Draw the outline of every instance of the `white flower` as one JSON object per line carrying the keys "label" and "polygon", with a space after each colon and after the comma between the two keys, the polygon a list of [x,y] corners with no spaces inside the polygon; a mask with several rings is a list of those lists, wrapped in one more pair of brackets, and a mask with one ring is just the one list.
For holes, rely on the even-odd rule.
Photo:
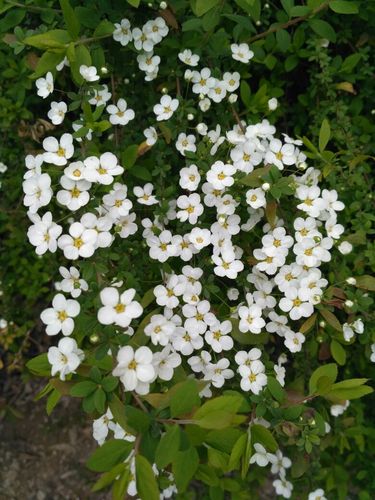
{"label": "white flower", "polygon": [[238,314],[240,319],[239,326],[239,330],[244,333],[249,331],[252,333],[256,334],[260,333],[262,329],[265,325],[265,321],[262,317],[262,309],[257,305],[253,304],[249,306],[240,306],[238,310]]}
{"label": "white flower", "polygon": [[292,483],[291,482],[286,480],[286,479],[282,474],[279,479],[274,480],[273,483],[272,483],[276,491],[276,494],[281,496],[285,498],[290,498],[292,493],[293,487]]}
{"label": "white flower", "polygon": [[234,167],[239,170],[247,174],[253,171],[254,167],[260,164],[263,158],[262,154],[256,150],[256,146],[250,142],[245,142],[237,145],[231,150],[230,155],[233,162]]}
{"label": "white flower", "polygon": [[320,213],[326,206],[326,204],[322,198],[320,198],[320,188],[316,186],[312,186],[310,187],[302,185],[297,188],[296,193],[297,198],[303,202],[296,206],[297,208],[306,212],[309,216],[314,218],[318,217]]}
{"label": "white flower", "polygon": [[180,177],[179,184],[182,188],[190,191],[194,191],[198,188],[201,178],[196,165],[193,164],[188,167],[182,168],[179,173]]}
{"label": "white flower", "polygon": [[116,229],[120,229],[120,230],[119,234],[121,238],[126,238],[133,234],[137,233],[138,226],[134,222],[136,219],[136,213],[132,213],[127,216],[123,216],[118,218],[116,221]]}
{"label": "white flower", "polygon": [[58,247],[63,250],[65,257],[72,260],[77,260],[80,256],[86,258],[92,256],[94,252],[97,238],[97,232],[92,229],[87,229],[81,222],[74,222],[69,229],[69,235],[61,235],[58,241]]}
{"label": "white flower", "polygon": [[96,234],[96,241],[94,242],[95,248],[105,248],[111,245],[113,237],[109,231],[112,227],[112,222],[111,218],[107,216],[99,217],[92,213],[87,212],[81,218],[81,223],[86,229],[90,230],[94,230]]}
{"label": "white flower", "polygon": [[125,346],[118,351],[117,358],[117,365],[112,372],[114,376],[118,376],[123,384],[125,391],[135,391],[139,394],[147,394],[149,391],[149,385],[155,376],[155,370],[152,363],[153,359],[153,353],[148,347],[142,346],[135,351],[131,346]]}
{"label": "white flower", "polygon": [[253,58],[254,54],[246,43],[243,43],[239,44],[231,44],[231,46],[232,58],[239,61],[243,63],[247,63]]}
{"label": "white flower", "polygon": [[68,269],[60,265],[59,271],[63,279],[59,284],[59,289],[64,292],[70,294],[74,299],[80,296],[82,291],[88,291],[88,285],[86,281],[81,278],[78,269],[72,266]]}
{"label": "white flower", "polygon": [[227,296],[229,300],[234,301],[238,299],[239,295],[239,290],[235,288],[229,288],[227,291]]}
{"label": "white flower", "polygon": [[54,87],[53,76],[51,72],[48,72],[45,78],[38,78],[35,83],[38,90],[37,91],[37,95],[43,98],[44,99],[54,91]]}
{"label": "white flower", "polygon": [[315,490],[314,491],[309,493],[308,498],[308,500],[327,500],[326,496],[325,498],[325,493],[323,489],[320,488]]}
{"label": "white flower", "polygon": [[268,100],[268,107],[270,111],[273,111],[277,109],[278,105],[278,100],[276,98],[272,98]]}
{"label": "white flower", "polygon": [[209,363],[206,367],[204,378],[204,380],[210,381],[214,387],[219,388],[223,386],[225,382],[225,380],[233,378],[234,374],[233,370],[229,369],[230,361],[225,358],[221,358],[218,362],[213,364]]}
{"label": "white flower", "polygon": [[292,464],[291,460],[287,457],[283,456],[283,454],[281,450],[277,450],[275,454],[270,459],[271,465],[272,463],[271,472],[273,474],[281,474],[285,473],[285,469],[290,468]]}
{"label": "white flower", "polygon": [[124,18],[125,19],[122,19],[120,23],[114,23],[115,29],[113,32],[113,39],[118,42],[121,43],[122,46],[126,46],[132,39],[132,35],[130,23],[128,19]]}
{"label": "white flower", "polygon": [[226,82],[215,79],[213,86],[210,88],[207,95],[213,101],[217,103],[221,102],[225,97],[227,92],[227,86]]}
{"label": "white flower", "polygon": [[100,293],[100,298],[103,305],[99,310],[97,316],[100,323],[105,325],[114,324],[124,328],[128,327],[133,319],[137,318],[142,315],[143,309],[141,305],[137,301],[133,301],[136,292],[135,289],[131,288],[121,293],[120,296],[118,289],[113,287],[105,287]]}
{"label": "white flower", "polygon": [[278,365],[274,365],[274,370],[276,375],[276,379],[280,384],[283,388],[285,385],[285,381],[286,369],[283,367]]}
{"label": "white flower", "polygon": [[186,49],[181,52],[178,55],[179,60],[181,61],[185,64],[189,66],[197,66],[200,58],[198,55],[192,53],[191,49]]}
{"label": "white flower", "polygon": [[180,210],[177,213],[177,218],[182,222],[188,221],[191,224],[196,224],[199,217],[203,213],[204,209],[201,203],[201,199],[199,194],[193,193],[188,196],[184,195],[180,196],[177,200],[177,205]]}
{"label": "white flower", "polygon": [[154,44],[158,44],[162,39],[164,37],[168,34],[169,30],[168,26],[163,18],[159,16],[156,19],[147,21],[143,28],[144,33],[152,40]]}
{"label": "white flower", "polygon": [[186,330],[190,333],[204,334],[208,326],[212,325],[216,320],[214,314],[210,312],[210,303],[206,300],[201,300],[197,305],[185,304],[182,309],[182,312],[186,319],[185,324]]}
{"label": "white flower", "polygon": [[207,136],[211,145],[210,153],[212,156],[216,154],[221,144],[225,141],[225,137],[221,135],[221,126],[218,124],[215,129],[208,131]]}
{"label": "white flower", "polygon": [[155,352],[153,356],[153,364],[155,371],[155,376],[162,380],[167,381],[171,380],[173,376],[174,369],[181,365],[181,356],[177,353],[173,351],[170,344],[163,348],[163,350],[159,352]]}
{"label": "white flower", "polygon": [[154,235],[149,236],[146,241],[150,248],[149,253],[150,257],[161,262],[165,262],[168,258],[175,255],[177,251],[176,245],[172,242],[172,236],[171,232],[167,230],[163,230],[158,236]]}
{"label": "white flower", "polygon": [[239,273],[244,269],[244,265],[240,260],[236,259],[236,255],[232,246],[225,245],[221,250],[220,254],[216,254],[212,255],[212,259],[216,267],[214,267],[214,273],[221,277],[225,276],[231,279],[236,279]]}
{"label": "white flower", "polygon": [[209,91],[215,84],[215,78],[211,76],[211,70],[206,67],[200,71],[193,71],[192,77],[192,81],[194,84],[192,88],[192,91],[197,94],[207,95]]}
{"label": "white flower", "polygon": [[231,72],[225,72],[223,76],[223,80],[226,86],[227,91],[229,92],[233,92],[239,87],[240,83],[240,74],[237,72],[229,73]]}
{"label": "white flower", "polygon": [[257,463],[257,465],[261,467],[265,467],[269,463],[271,458],[273,455],[272,454],[267,452],[265,448],[259,443],[254,443],[254,447],[255,453],[251,456],[250,460],[250,464]]}
{"label": "white flower", "polygon": [[234,166],[230,164],[225,164],[221,161],[216,161],[211,167],[207,173],[206,177],[208,182],[216,189],[221,190],[234,184],[233,176],[236,170]]}
{"label": "white flower", "polygon": [[107,194],[103,196],[103,203],[105,207],[108,211],[109,216],[114,220],[120,217],[127,216],[129,213],[133,205],[131,201],[127,197],[127,186],[119,183],[114,183],[114,189]]}
{"label": "white flower", "polygon": [[52,103],[51,101],[51,107],[47,114],[48,117],[54,125],[58,125],[62,123],[64,119],[65,115],[67,111],[67,106],[65,102],[57,102],[53,101]]}
{"label": "white flower", "polygon": [[94,95],[88,102],[93,105],[98,106],[104,105],[111,98],[112,94],[108,91],[108,87],[107,85],[103,85],[101,90],[93,89]]}
{"label": "white flower", "polygon": [[60,235],[62,231],[62,227],[59,225],[53,222],[51,212],[46,212],[40,220],[36,220],[34,224],[29,227],[27,234],[30,243],[36,247],[35,252],[36,250],[37,255],[42,255],[48,250],[51,252],[55,252],[57,248],[57,239]]}
{"label": "white flower", "polygon": [[314,309],[312,304],[307,301],[308,299],[302,289],[298,289],[294,287],[291,287],[284,291],[285,295],[280,301],[279,304],[280,309],[285,312],[289,312],[289,315],[292,320],[297,320],[303,317],[308,317],[312,315]]}
{"label": "white flower", "polygon": [[179,133],[177,140],[175,145],[177,150],[184,156],[186,151],[191,152],[196,152],[196,138],[195,136],[191,134],[187,135],[184,133]]}
{"label": "white flower", "polygon": [[243,364],[239,366],[238,370],[242,378],[240,384],[242,391],[250,391],[258,395],[267,384],[267,377],[264,372],[265,368],[262,362],[258,360],[253,360],[250,365]]}
{"label": "white flower", "polygon": [[73,318],[79,315],[80,309],[79,303],[75,300],[71,299],[66,299],[61,293],[57,293],[53,299],[51,308],[44,309],[41,314],[41,319],[44,324],[47,325],[46,330],[47,335],[56,335],[61,331],[64,336],[69,336],[73,332],[74,326],[74,322]]}
{"label": "white flower", "polygon": [[93,66],[81,65],[79,69],[79,71],[83,79],[89,82],[93,82],[99,80],[100,77],[97,73],[97,69]]}
{"label": "white flower", "polygon": [[57,192],[56,196],[56,200],[62,205],[66,206],[69,210],[73,211],[77,210],[88,203],[90,198],[88,191],[91,187],[91,183],[85,180],[81,180],[75,181],[63,175],[60,180],[60,184],[64,189]]}
{"label": "white flower", "polygon": [[106,413],[99,418],[93,421],[93,437],[97,442],[100,446],[104,443],[107,436],[109,432],[109,424],[113,418],[112,412],[109,408]]}
{"label": "white flower", "polygon": [[60,379],[64,381],[67,374],[74,373],[84,358],[84,354],[82,350],[78,348],[75,340],[71,338],[61,338],[57,347],[50,347],[48,351],[48,361],[51,365],[51,375],[54,376],[58,373],[60,373]]}
{"label": "white flower", "polygon": [[134,187],[133,190],[134,195],[137,197],[137,202],[144,205],[153,205],[158,203],[158,201],[155,196],[155,195],[152,194],[153,188],[153,184],[149,183],[146,183],[143,187],[137,186]]}
{"label": "white flower", "polygon": [[274,164],[279,170],[283,170],[284,165],[292,165],[296,163],[295,147],[291,144],[284,144],[278,139],[272,139],[269,145],[269,149],[266,154],[265,159],[266,163]]}
{"label": "white flower", "polygon": [[294,332],[289,329],[285,331],[285,335],[284,345],[293,353],[301,351],[302,347],[302,345],[305,341],[305,337],[302,333],[298,332]]}
{"label": "white flower", "polygon": [[344,404],[335,404],[331,406],[330,411],[331,415],[335,417],[342,415],[349,406],[350,405],[350,401],[346,400]]}
{"label": "white flower", "polygon": [[196,331],[188,331],[184,328],[180,327],[177,327],[173,339],[173,348],[177,351],[186,356],[191,355],[194,350],[202,349],[204,343],[202,338],[200,334]]}
{"label": "white flower", "polygon": [[229,335],[232,330],[232,326],[231,321],[227,320],[221,323],[218,321],[211,325],[209,330],[205,334],[205,340],[212,348],[215,352],[219,353],[223,351],[228,351],[232,349],[234,344],[232,337]]}
{"label": "white flower", "polygon": [[28,179],[32,177],[36,174],[40,175],[42,173],[41,170],[41,166],[43,162],[43,154],[39,154],[35,156],[34,156],[30,154],[25,157],[25,165],[27,169],[23,177],[24,179]]}
{"label": "white flower", "polygon": [[23,181],[23,190],[25,194],[23,202],[25,206],[29,208],[30,213],[34,214],[38,211],[40,207],[48,205],[52,197],[52,189],[50,188],[51,182],[51,177],[46,173],[41,174],[37,174]]}
{"label": "white flower", "polygon": [[61,61],[60,63],[56,65],[56,69],[57,71],[61,71],[65,66],[67,67],[71,66],[70,65],[68,58],[65,56]]}
{"label": "white flower", "polygon": [[157,121],[161,121],[170,119],[175,111],[176,111],[179,105],[179,101],[176,99],[172,99],[172,97],[168,95],[163,95],[160,100],[160,104],[156,104],[153,109],[156,116]]}
{"label": "white flower", "polygon": [[195,226],[188,236],[189,239],[196,249],[200,250],[205,247],[209,245],[211,242],[211,232],[207,229],[201,229]]}
{"label": "white flower", "polygon": [[251,189],[246,192],[246,201],[252,208],[257,209],[266,206],[266,202],[265,195],[264,191],[260,188],[254,188],[256,189]]}
{"label": "white flower", "polygon": [[110,185],[114,180],[114,176],[121,175],[124,171],[123,167],[118,164],[117,156],[110,152],[103,153],[98,159],[96,156],[90,156],[84,160],[84,164],[86,168],[84,174],[85,179],[91,182],[95,182],[106,185]]}
{"label": "white flower", "polygon": [[43,140],[43,147],[45,151],[43,158],[45,162],[54,164],[58,166],[66,165],[68,160],[73,156],[74,151],[73,140],[73,135],[66,133],[61,136],[60,141],[59,141],[54,137],[48,137]]}
{"label": "white flower", "polygon": [[175,329],[173,322],[167,320],[164,316],[160,314],[156,314],[151,317],[150,322],[145,328],[144,331],[147,336],[151,337],[151,342],[155,345],[159,345],[166,346],[170,341]]}
{"label": "white flower", "polygon": [[342,241],[338,247],[338,251],[339,250],[341,254],[345,255],[350,254],[353,248],[352,244],[347,241]]}
{"label": "white flower", "polygon": [[130,109],[131,108],[127,109],[127,103],[125,99],[121,98],[117,100],[117,105],[110,104],[112,105],[107,106],[106,111],[110,114],[109,121],[114,125],[126,125],[130,121],[134,119],[135,115],[134,110]]}
{"label": "white flower", "polygon": [[144,130],[143,133],[146,138],[146,144],[149,146],[153,146],[157,141],[158,136],[157,133],[156,129],[153,127],[149,127]]}

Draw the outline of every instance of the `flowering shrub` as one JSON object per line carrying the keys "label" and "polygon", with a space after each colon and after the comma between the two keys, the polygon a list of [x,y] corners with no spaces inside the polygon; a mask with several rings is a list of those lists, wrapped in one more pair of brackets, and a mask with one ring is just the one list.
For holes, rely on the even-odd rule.
{"label": "flowering shrub", "polygon": [[[66,29],[54,29],[23,37],[22,44],[44,50],[34,70],[36,95],[50,102],[47,117],[62,133],[47,134],[38,153],[27,156],[23,187],[30,225],[26,233],[37,254],[56,253],[60,265],[51,306],[43,310],[40,317],[47,335],[57,339],[51,348],[27,364],[33,373],[52,377],[40,396],[48,395],[47,409],[50,413],[64,394],[82,398],[82,407],[93,419],[93,435],[100,446],[88,461],[88,467],[103,474],[94,487],[95,492],[112,484],[115,499],[127,494],[147,498],[181,496],[199,480],[199,488],[208,487],[210,498],[221,498],[225,491],[241,499],[247,480],[258,485],[270,472],[275,493],[284,497],[324,498],[323,488],[334,489],[327,478],[324,484],[307,471],[320,446],[330,445],[331,418],[345,413],[351,401],[373,392],[365,377],[350,378],[337,370],[346,360],[346,347],[365,331],[360,309],[350,297],[354,288],[372,290],[375,282],[369,275],[353,277],[350,269],[338,283],[332,261],[336,263],[352,250],[340,218],[345,206],[326,180],[331,165],[339,163],[340,155],[326,150],[332,134],[329,120],[322,120],[317,147],[304,136],[290,137],[284,128],[273,124],[279,96],[261,86],[252,97],[248,82],[259,46],[248,45],[240,1],[224,15],[237,24],[233,36],[219,29],[207,40],[195,32],[197,27],[208,33],[216,28],[219,2],[193,2],[193,16],[183,22],[181,35],[177,19],[185,14],[186,5],[161,5],[158,13],[146,7],[123,18],[119,8],[109,18],[87,25],[87,12],[80,14],[66,1],[60,1]],[[299,7],[300,23],[328,7],[328,2],[315,2],[314,6]],[[330,2],[331,10],[354,9],[352,2]],[[318,349],[324,331],[329,339],[325,353]],[[310,19],[313,29],[322,31],[324,20]],[[337,488],[341,499],[346,490]]]}

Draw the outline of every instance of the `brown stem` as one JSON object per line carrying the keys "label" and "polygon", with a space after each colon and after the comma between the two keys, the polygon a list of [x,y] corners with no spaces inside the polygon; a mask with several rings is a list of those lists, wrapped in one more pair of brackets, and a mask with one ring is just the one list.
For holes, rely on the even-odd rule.
{"label": "brown stem", "polygon": [[148,413],[148,410],[139,397],[136,393],[133,393],[133,397],[139,407],[146,413]]}
{"label": "brown stem", "polygon": [[327,8],[329,4],[329,1],[326,1],[316,8],[311,12],[303,16],[297,17],[285,23],[274,26],[263,32],[253,36],[246,41],[249,43],[251,43],[257,40],[265,37],[272,33],[276,32],[282,29],[286,29],[290,27],[306,20],[309,18],[314,16],[321,11]]}
{"label": "brown stem", "polygon": [[240,128],[243,134],[245,134],[246,131],[240,119],[240,118],[233,105],[231,105],[231,108],[232,114]]}

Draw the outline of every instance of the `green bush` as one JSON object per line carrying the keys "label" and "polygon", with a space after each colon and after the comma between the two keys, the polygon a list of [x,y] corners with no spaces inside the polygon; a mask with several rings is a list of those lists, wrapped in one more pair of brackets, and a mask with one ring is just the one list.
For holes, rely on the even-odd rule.
{"label": "green bush", "polygon": [[[51,413],[63,395],[82,398],[82,408],[94,422],[94,436],[100,445],[86,465],[101,474],[92,491],[111,487],[114,499],[137,494],[141,499],[163,498],[260,498],[272,481],[277,494],[289,498],[318,498],[320,487],[328,498],[372,499],[375,489],[371,452],[375,442],[369,380],[373,377],[374,317],[373,313],[374,267],[372,175],[374,126],[372,118],[374,56],[370,45],[375,9],[373,2],[311,0],[302,6],[286,0],[273,5],[255,0],[175,0],[168,3],[124,1],[42,1],[25,3],[0,2],[1,134],[0,159],[9,169],[2,175],[1,222],[2,311],[1,340],[5,361],[12,367],[22,364],[22,354],[37,331],[56,335],[48,301],[61,302],[59,322],[74,316],[74,330],[66,321],[61,341],[27,362],[29,372],[49,379],[39,397],[47,397],[47,412]],[[297,209],[298,183],[309,185],[315,171],[322,189],[335,190],[346,208],[337,215],[346,232],[332,238],[333,250],[320,267],[327,284],[308,299],[312,309],[301,318],[287,319],[302,336],[303,346],[289,348],[285,339],[298,344],[298,338],[280,327],[243,330],[238,319],[238,306],[266,299],[270,292],[255,283],[261,257],[252,251],[262,246],[262,237],[282,221],[288,233],[294,235],[293,219],[309,215],[310,197],[304,209]],[[250,155],[262,157],[255,167],[232,173],[236,183],[226,189],[234,210],[246,224],[253,188],[265,195],[264,215],[264,221],[233,235],[239,274],[227,275],[230,261],[225,258],[218,276],[216,256],[205,247],[188,260],[149,258],[149,248],[165,228],[185,236],[197,222],[175,219],[175,202],[195,190],[179,185],[181,168],[196,165],[203,185],[214,161],[232,165],[232,153],[246,128],[266,120],[278,131],[249,133]],[[41,154],[64,133],[72,134],[75,155],[68,153],[69,145],[59,143],[54,157],[44,157],[42,171],[50,176],[52,191],[56,194],[65,168],[74,162],[90,182],[90,193],[77,210],[49,195],[46,189],[46,204],[33,203],[40,216],[49,211],[64,233],[87,212],[102,214],[114,208],[110,230],[105,219],[84,224],[89,232],[74,238],[70,252],[59,239],[59,248],[37,257],[25,234],[39,222],[22,207],[23,156]],[[176,342],[156,340],[149,334],[154,315],[164,315],[170,329],[172,313],[177,324],[192,315],[193,294],[209,303],[210,313],[229,324],[235,347],[219,352],[210,337],[185,354]],[[154,52],[161,64],[145,57],[139,65],[159,66],[154,75],[138,66],[139,49],[134,41],[119,43],[112,34],[122,19],[128,19],[132,29],[160,18]],[[166,344],[178,352],[170,377],[150,379],[148,371],[138,386],[117,365],[123,359],[135,369],[141,358],[131,362],[129,346],[155,361]],[[181,276],[186,264],[204,269],[201,286],[184,299],[179,293],[173,313],[164,310],[155,286],[167,283],[170,275]],[[185,70],[198,71],[208,66],[218,91],[210,93],[211,104],[206,111]],[[123,169],[115,171],[116,180],[128,186],[118,205],[107,196],[113,187],[101,181],[113,158],[105,156],[100,167],[95,159],[105,152],[112,152]],[[197,225],[217,234],[228,223],[226,205],[208,204]],[[282,165],[283,153],[265,157],[273,136],[289,142],[281,133],[297,139],[293,162]],[[238,98],[218,98],[224,72],[239,72]],[[157,121],[153,108],[165,94],[177,100],[178,106],[167,120]],[[238,351],[257,348],[263,361],[250,361],[238,376]],[[275,301],[262,306],[263,319],[272,308],[287,316],[289,310],[278,307],[285,292],[273,284]],[[247,43],[251,50],[247,64],[231,57],[231,44]],[[198,65],[190,68],[177,57],[185,48],[200,56]],[[102,239],[92,257],[80,250],[96,231]],[[102,310],[111,293],[117,315],[132,309],[131,322]],[[257,380],[254,362],[264,376],[263,388],[249,390],[241,379]],[[201,348],[212,356],[207,368],[192,369]],[[323,208],[314,217],[320,217],[322,233],[312,233],[317,247],[322,241],[327,214]],[[51,99],[67,103],[67,114],[50,113]],[[81,278],[63,271],[63,285],[57,266],[76,266]],[[142,131],[151,126],[156,128],[157,142],[152,145]],[[40,91],[49,72],[54,82],[54,93]],[[128,199],[132,219],[115,211]],[[105,109],[121,98],[126,99],[127,109]],[[114,290],[136,290],[121,303]],[[153,193],[133,193],[133,188],[153,184]],[[106,90],[112,94],[104,106],[94,99]],[[194,136],[189,152],[180,133]],[[82,65],[97,69],[84,79]],[[225,136],[236,125],[236,140]],[[74,200],[76,187],[64,186]],[[240,298],[226,293],[235,286]],[[282,365],[287,351],[285,385]],[[135,221],[139,231],[125,231]],[[270,281],[277,271],[263,275]],[[190,201],[186,218],[194,211]],[[34,245],[40,250],[49,240]],[[128,123],[115,125],[115,117]],[[73,302],[65,303],[61,291]],[[226,380],[216,379],[225,370]]]}

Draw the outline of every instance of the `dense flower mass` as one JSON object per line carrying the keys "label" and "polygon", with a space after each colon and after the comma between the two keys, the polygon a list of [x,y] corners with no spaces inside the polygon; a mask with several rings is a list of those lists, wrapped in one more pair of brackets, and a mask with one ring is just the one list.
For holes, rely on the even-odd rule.
{"label": "dense flower mass", "polygon": [[[320,170],[309,164],[300,141],[280,134],[267,118],[249,123],[240,119],[234,107],[241,80],[241,64],[249,64],[254,54],[246,43],[231,44],[233,69],[222,74],[200,65],[200,57],[187,48],[179,53],[174,63],[194,68],[185,72],[186,89],[155,96],[153,107],[142,118],[149,126],[134,133],[142,119],[135,106],[125,94],[116,100],[107,85],[98,83],[100,76],[95,66],[80,65],[79,72],[84,81],[82,98],[107,115],[107,124],[115,130],[108,140],[117,140],[117,125],[138,141],[136,155],[160,155],[159,144],[165,142],[167,152],[160,162],[174,162],[169,174],[152,180],[139,169],[138,176],[132,177],[126,153],[120,157],[99,142],[93,147],[96,132],[83,123],[57,137],[47,137],[43,142],[43,152],[26,158],[27,173],[24,181],[25,203],[31,223],[27,236],[38,254],[60,251],[66,260],[52,305],[40,314],[48,335],[64,334],[57,347],[49,348],[48,358],[54,375],[58,374],[63,381],[68,374],[76,372],[84,358],[81,334],[75,341],[75,322],[79,321],[81,298],[84,314],[97,321],[107,336],[113,334],[116,340],[108,352],[113,359],[113,376],[118,377],[125,391],[146,396],[154,386],[171,380],[178,369],[202,381],[201,397],[209,398],[223,388],[239,390],[248,395],[261,395],[271,376],[283,387],[288,376],[287,357],[304,349],[306,324],[322,301],[328,285],[325,267],[339,243],[344,254],[343,228],[338,222],[339,212],[344,209],[336,191],[325,189],[321,182]],[[138,53],[135,59],[147,82],[157,77],[161,60],[153,51],[169,32],[165,20],[159,17],[133,29],[128,18],[116,23],[112,38],[124,47],[131,43]],[[264,468],[269,462],[278,477],[273,483],[277,494],[289,499],[293,486],[285,477],[291,462],[279,449],[276,454],[269,453],[261,443],[255,443],[250,462]],[[115,422],[109,410],[94,422],[94,438],[102,445],[111,430],[116,439],[135,439]],[[205,116],[211,105],[233,110],[233,123],[226,128]],[[65,102],[52,101],[48,117],[54,125],[64,124],[71,111]],[[54,92],[53,74],[49,73],[36,81],[38,95],[44,99]],[[147,260],[139,280],[133,280],[126,266],[130,268],[134,252]],[[346,341],[363,332],[362,320],[353,318],[342,330]],[[93,288],[81,274],[87,272],[86,259],[98,278]],[[193,114],[185,119],[184,94],[197,103]],[[103,272],[99,264],[106,252],[114,261]],[[174,119],[175,134],[172,141],[165,123]],[[118,249],[129,257],[124,266],[114,251]],[[153,284],[147,293],[136,286],[142,281]],[[266,348],[269,339],[282,353]],[[269,111],[276,109],[278,100],[269,100]],[[193,119],[198,120],[195,128],[187,123]],[[85,294],[90,294],[90,304],[84,301]],[[154,301],[158,307],[145,311]],[[318,499],[318,490],[309,495]],[[128,493],[135,488],[133,480]]]}

